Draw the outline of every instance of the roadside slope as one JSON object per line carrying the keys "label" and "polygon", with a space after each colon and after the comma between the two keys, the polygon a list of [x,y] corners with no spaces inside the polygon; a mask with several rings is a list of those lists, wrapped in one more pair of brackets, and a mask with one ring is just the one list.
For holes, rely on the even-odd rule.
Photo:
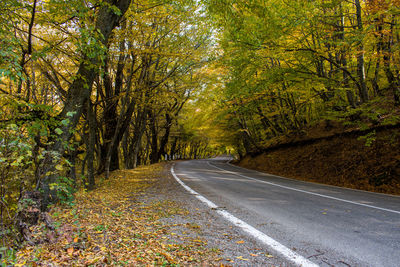
{"label": "roadside slope", "polygon": [[345,187],[384,193],[395,194],[400,194],[400,135],[398,129],[383,129],[369,136],[357,134],[336,135],[330,138],[324,138],[311,142],[300,142],[288,143],[275,149],[266,149],[266,152],[256,155],[248,155],[237,164],[240,166],[290,178]]}

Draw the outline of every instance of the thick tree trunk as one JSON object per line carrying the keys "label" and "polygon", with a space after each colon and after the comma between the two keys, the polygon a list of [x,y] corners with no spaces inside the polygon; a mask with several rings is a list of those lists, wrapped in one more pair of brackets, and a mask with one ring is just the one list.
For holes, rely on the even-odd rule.
{"label": "thick tree trunk", "polygon": [[106,100],[105,98],[105,104],[104,119],[105,125],[104,142],[106,147],[112,149],[111,153],[107,152],[102,160],[106,160],[107,154],[111,155],[109,170],[112,171],[119,169],[119,159],[118,146],[112,146],[111,143],[114,138],[115,132],[117,128],[118,124],[117,107],[118,107],[119,97],[123,84],[124,71],[125,61],[125,57],[124,53],[125,49],[125,43],[121,42],[119,46],[119,50],[120,54],[118,58],[117,68],[116,69],[114,87],[112,79],[108,73],[111,72],[109,64],[109,60],[106,60],[105,67],[104,84]]}
{"label": "thick tree trunk", "polygon": [[[75,128],[78,123],[83,111],[84,105],[91,95],[93,81],[97,75],[99,67],[101,63],[98,57],[89,59],[88,55],[84,55],[74,79],[68,91],[65,101],[64,107],[58,117],[62,120],[67,118],[70,122],[61,128],[62,132],[59,136],[58,140],[54,142],[54,144],[48,148],[48,154],[45,167],[42,173],[49,174],[44,176],[38,185],[38,189],[42,192],[43,201],[41,203],[41,209],[46,211],[48,204],[57,201],[57,193],[55,189],[50,189],[50,184],[57,183],[58,176],[55,167],[58,164],[59,160],[53,157],[54,154],[63,155],[66,145],[69,141]],[[103,35],[102,44],[106,46],[113,30],[118,24],[121,18],[128,9],[131,0],[120,0],[116,1],[106,0],[107,5],[101,7],[97,15],[95,30]],[[120,9],[120,13],[109,8],[109,5],[113,5]]]}

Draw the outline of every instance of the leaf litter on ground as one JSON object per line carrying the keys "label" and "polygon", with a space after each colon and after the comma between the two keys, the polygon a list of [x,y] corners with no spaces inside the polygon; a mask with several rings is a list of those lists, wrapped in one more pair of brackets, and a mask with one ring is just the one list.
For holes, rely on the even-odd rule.
{"label": "leaf litter on ground", "polygon": [[[76,198],[72,206],[56,206],[50,212],[57,230],[53,231],[48,230],[41,224],[33,227],[31,232],[44,242],[35,246],[26,244],[17,254],[15,264],[35,266],[104,266],[108,265],[129,266],[138,266],[159,265],[166,266],[189,265],[219,265],[218,251],[208,248],[205,240],[189,238],[171,232],[170,227],[161,220],[164,218],[176,215],[185,215],[189,212],[173,201],[169,200],[157,201],[146,203],[141,201],[149,189],[156,184],[166,164],[164,163],[140,167],[134,170],[124,170],[112,172],[110,179],[103,181],[95,190],[88,192],[82,190],[76,193]],[[187,225],[185,231],[198,231],[198,225]]]}

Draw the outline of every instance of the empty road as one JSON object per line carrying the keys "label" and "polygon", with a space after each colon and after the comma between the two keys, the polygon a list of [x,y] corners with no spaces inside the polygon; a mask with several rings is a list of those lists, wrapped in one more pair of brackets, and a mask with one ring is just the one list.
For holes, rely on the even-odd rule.
{"label": "empty road", "polygon": [[[210,160],[197,160],[177,162],[173,169],[174,174],[186,185],[199,194],[216,205],[218,210],[223,210],[249,225],[291,251],[309,261],[321,266],[400,266],[400,197],[354,190],[298,181],[257,172],[241,168],[227,163],[227,159],[219,158]],[[281,253],[281,248],[277,245],[276,256]],[[297,263],[288,261],[289,264],[300,265]]]}

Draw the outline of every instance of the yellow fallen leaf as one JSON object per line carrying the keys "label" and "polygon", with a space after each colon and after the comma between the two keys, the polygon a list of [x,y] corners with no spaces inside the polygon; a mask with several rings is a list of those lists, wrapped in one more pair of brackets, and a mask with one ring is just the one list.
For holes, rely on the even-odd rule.
{"label": "yellow fallen leaf", "polygon": [[176,264],[178,263],[173,259],[171,255],[166,252],[158,252],[165,257],[168,261],[170,263],[175,265]]}
{"label": "yellow fallen leaf", "polygon": [[239,256],[235,258],[246,261],[248,261],[250,260],[242,257],[243,256]]}
{"label": "yellow fallen leaf", "polygon": [[238,244],[241,244],[246,243],[242,240],[240,241],[235,242]]}
{"label": "yellow fallen leaf", "polygon": [[267,253],[264,255],[268,258],[272,258],[275,257]]}

